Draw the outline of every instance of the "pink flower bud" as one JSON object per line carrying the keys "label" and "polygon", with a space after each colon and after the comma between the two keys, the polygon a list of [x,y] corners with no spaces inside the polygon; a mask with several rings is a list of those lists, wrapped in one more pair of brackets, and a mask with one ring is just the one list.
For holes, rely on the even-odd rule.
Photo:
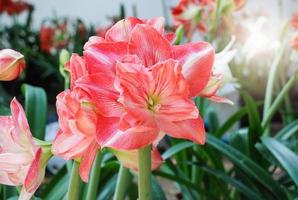
{"label": "pink flower bud", "polygon": [[21,74],[25,67],[25,61],[24,56],[20,53],[11,49],[2,49],[4,50],[0,50],[0,81],[10,81],[15,79]]}

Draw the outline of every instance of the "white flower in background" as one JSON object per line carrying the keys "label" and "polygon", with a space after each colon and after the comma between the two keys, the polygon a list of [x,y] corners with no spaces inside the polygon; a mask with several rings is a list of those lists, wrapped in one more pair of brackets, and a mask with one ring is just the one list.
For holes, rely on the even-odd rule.
{"label": "white flower in background", "polygon": [[231,40],[225,48],[220,52],[215,55],[215,60],[213,68],[213,72],[215,75],[220,74],[222,77],[221,81],[223,82],[221,83],[226,83],[232,81],[233,77],[230,69],[229,64],[235,56],[237,52],[237,50],[235,49],[231,49],[235,42],[235,35],[234,37],[233,35]]}

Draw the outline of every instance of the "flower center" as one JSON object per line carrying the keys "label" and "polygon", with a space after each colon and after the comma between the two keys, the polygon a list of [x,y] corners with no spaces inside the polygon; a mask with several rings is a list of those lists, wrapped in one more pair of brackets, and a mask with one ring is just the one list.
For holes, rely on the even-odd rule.
{"label": "flower center", "polygon": [[150,111],[155,112],[156,112],[160,109],[161,105],[159,102],[159,99],[158,98],[153,96],[149,96],[147,104],[147,107]]}

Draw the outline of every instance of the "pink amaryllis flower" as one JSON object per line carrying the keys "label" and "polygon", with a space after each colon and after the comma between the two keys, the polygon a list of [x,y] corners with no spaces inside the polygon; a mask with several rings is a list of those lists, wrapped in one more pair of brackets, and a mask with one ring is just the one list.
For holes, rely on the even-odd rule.
{"label": "pink amaryllis flower", "polygon": [[[57,101],[56,105],[59,118],[59,130],[53,143],[52,150],[53,153],[62,157],[67,160],[72,159],[77,159],[80,163],[80,175],[83,181],[88,182],[89,174],[97,152],[101,147],[97,140],[102,135],[111,135],[117,131],[120,118],[118,116],[106,117],[101,114],[101,111],[92,100],[92,96],[80,88],[76,86],[76,81],[81,78],[88,75],[89,73],[84,59],[76,54],[73,54],[70,60],[66,65],[66,69],[70,72],[71,78],[70,90],[64,91],[57,96]],[[130,159],[133,152],[127,151],[119,151],[119,160],[124,163],[125,166],[130,167],[136,166],[137,162],[132,166],[135,160]],[[160,159],[156,156],[152,159],[154,159],[154,168],[158,167],[156,163],[162,164],[155,159],[155,158]],[[107,85],[110,77],[102,74],[106,79],[102,79]],[[159,153],[153,150],[152,154],[157,155]],[[120,159],[124,157],[126,159]],[[108,89],[108,84],[106,88]]]}
{"label": "pink amaryllis flower", "polygon": [[24,56],[20,53],[11,49],[2,49],[4,50],[0,50],[0,81],[10,81],[16,79],[23,71],[25,67],[25,61]]}
{"label": "pink amaryllis flower", "polygon": [[108,30],[104,38],[98,37],[92,37],[85,45],[83,58],[88,74],[75,81],[75,85],[89,94],[102,116],[120,118],[118,130],[110,134],[97,134],[97,142],[103,147],[112,147],[118,149],[137,149],[152,143],[156,145],[165,133],[178,138],[186,138],[201,144],[205,143],[205,135],[204,126],[197,109],[190,98],[202,95],[211,77],[214,58],[214,51],[211,45],[205,42],[190,43],[182,45],[172,45],[174,34],[165,32],[163,17],[150,20],[143,20],[136,18],[129,18],[120,21]]}
{"label": "pink amaryllis flower", "polygon": [[11,103],[11,116],[0,116],[0,184],[15,186],[23,185],[19,199],[22,200],[29,200],[42,182],[44,177],[46,164],[52,155],[49,147],[43,147],[43,148],[35,143],[32,137],[26,117],[22,107],[14,97]]}

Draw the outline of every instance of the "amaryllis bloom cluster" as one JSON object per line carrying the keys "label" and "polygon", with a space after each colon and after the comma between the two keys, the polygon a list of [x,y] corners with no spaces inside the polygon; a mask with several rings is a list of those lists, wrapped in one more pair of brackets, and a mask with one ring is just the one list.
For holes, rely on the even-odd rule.
{"label": "amaryllis bloom cluster", "polygon": [[[76,81],[88,74],[85,61],[81,57],[74,53],[65,68],[70,72],[71,76],[70,90],[67,90],[61,93],[57,97],[57,111],[59,118],[59,130],[53,143],[52,150],[53,153],[62,157],[67,160],[74,159],[80,162],[80,175],[83,181],[88,182],[89,174],[97,152],[102,148],[95,137],[104,133],[108,135],[117,130],[116,124],[118,123],[119,119],[115,117],[106,117],[100,113],[100,111],[93,100],[92,95],[87,93],[76,85]],[[132,151],[121,151],[113,150],[119,160],[128,161],[128,162],[124,162],[124,165],[133,169],[137,169],[137,162],[129,162],[128,160],[132,161],[137,152]],[[157,152],[157,150],[153,150],[152,155],[153,161],[152,166],[153,170],[161,164],[162,160],[160,156]]]}
{"label": "amaryllis bloom cluster", "polygon": [[[178,4],[174,7],[172,9],[172,15],[174,22],[174,27],[178,27],[182,24],[186,32],[186,36],[190,39],[191,37],[195,31],[203,32],[207,32],[209,29],[208,24],[211,20],[215,20],[215,17],[214,17],[216,9],[216,1],[214,0],[180,0]],[[241,9],[244,5],[246,1],[244,0],[235,0],[233,1],[234,5],[232,9],[235,11]]]}
{"label": "amaryllis bloom cluster", "polygon": [[22,107],[15,98],[11,102],[11,116],[0,116],[0,184],[15,186],[23,186],[19,198],[21,200],[29,200],[42,182],[45,174],[45,169],[47,161],[51,158],[51,153],[50,148],[43,148],[37,145],[33,139],[25,114]]}
{"label": "amaryllis bloom cluster", "polygon": [[174,20],[174,24],[177,28],[179,25],[183,25],[188,37],[191,37],[194,31],[206,32],[208,29],[207,23],[209,15],[214,11],[215,7],[215,0],[180,0],[178,4],[178,5],[173,8],[172,9],[172,15]]}
{"label": "amaryllis bloom cluster", "polygon": [[5,12],[9,15],[17,15],[25,11],[30,9],[31,5],[25,2],[26,1],[18,0],[0,0],[0,14]]}
{"label": "amaryllis bloom cluster", "polygon": [[64,22],[51,23],[43,24],[40,29],[40,33],[39,37],[40,41],[40,49],[45,52],[47,53],[51,53],[56,50],[64,48],[68,44],[69,38],[69,34],[67,28],[67,21],[62,21]]}
{"label": "amaryllis bloom cluster", "polygon": [[71,77],[70,89],[59,94],[57,98],[57,107],[60,128],[53,145],[53,153],[68,159],[75,159],[81,162],[80,174],[84,181],[88,181],[88,175],[97,150],[105,147],[109,148],[125,166],[137,170],[136,150],[152,144],[152,169],[156,168],[163,162],[156,148],[158,143],[166,134],[176,138],[188,139],[199,144],[205,144],[205,135],[204,124],[192,99],[197,96],[220,99],[216,94],[216,88],[210,92],[206,88],[212,75],[212,68],[214,61],[214,51],[211,45],[205,42],[190,43],[176,46],[172,44],[175,37],[175,33],[166,33],[164,29],[164,18],[145,20],[134,18],[128,18],[118,22],[107,31],[104,37],[92,36],[84,47],[83,57],[74,53],[66,67]]}
{"label": "amaryllis bloom cluster", "polygon": [[16,79],[23,71],[25,67],[25,61],[24,56],[20,53],[16,51],[9,49],[2,49],[4,50],[0,50],[0,81],[10,81]]}

